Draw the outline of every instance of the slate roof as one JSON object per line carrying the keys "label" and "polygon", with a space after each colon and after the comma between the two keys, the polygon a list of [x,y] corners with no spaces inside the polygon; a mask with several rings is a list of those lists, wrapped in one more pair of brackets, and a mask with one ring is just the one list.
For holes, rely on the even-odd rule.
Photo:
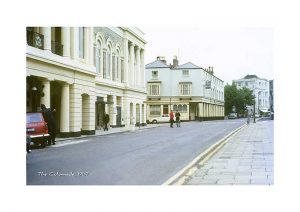
{"label": "slate roof", "polygon": [[146,65],[146,69],[151,68],[170,68],[170,66],[159,60],[157,60],[153,62]]}
{"label": "slate roof", "polygon": [[176,67],[174,68],[177,69],[200,69],[202,68],[190,62],[187,63],[183,64]]}

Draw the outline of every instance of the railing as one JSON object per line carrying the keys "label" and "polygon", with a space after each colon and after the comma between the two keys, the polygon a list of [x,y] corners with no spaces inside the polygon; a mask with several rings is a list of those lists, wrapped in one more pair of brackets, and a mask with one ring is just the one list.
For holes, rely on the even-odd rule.
{"label": "railing", "polygon": [[44,49],[44,35],[37,33],[33,31],[27,30],[27,44],[30,46],[41,49]]}
{"label": "railing", "polygon": [[63,56],[63,45],[59,42],[55,41],[51,41],[51,49],[52,53],[62,56]]}

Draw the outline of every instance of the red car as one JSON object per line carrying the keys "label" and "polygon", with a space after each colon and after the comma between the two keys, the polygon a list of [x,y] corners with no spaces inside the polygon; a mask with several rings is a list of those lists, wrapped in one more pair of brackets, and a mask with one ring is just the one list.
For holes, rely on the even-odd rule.
{"label": "red car", "polygon": [[43,113],[36,112],[38,113],[27,113],[26,126],[26,132],[27,136],[30,136],[32,142],[36,145],[40,145],[43,147],[45,147],[47,143],[49,136],[47,123],[46,123],[42,114]]}

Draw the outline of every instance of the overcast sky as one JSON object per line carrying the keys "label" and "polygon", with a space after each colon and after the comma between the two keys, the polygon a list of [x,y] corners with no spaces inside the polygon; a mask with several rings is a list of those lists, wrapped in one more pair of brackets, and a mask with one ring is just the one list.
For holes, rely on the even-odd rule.
{"label": "overcast sky", "polygon": [[147,64],[154,61],[157,56],[165,56],[168,64],[172,62],[174,55],[177,55],[179,59],[179,64],[183,64],[187,62],[191,62],[201,67],[205,68],[209,66],[213,66],[215,75],[224,81],[230,83],[235,79],[239,79],[248,74],[254,74],[262,78],[273,79],[273,29],[271,28],[190,28],[177,28],[173,27],[167,28],[154,28],[146,27],[140,29],[145,32],[145,37],[147,42],[146,47],[146,54],[145,59]]}

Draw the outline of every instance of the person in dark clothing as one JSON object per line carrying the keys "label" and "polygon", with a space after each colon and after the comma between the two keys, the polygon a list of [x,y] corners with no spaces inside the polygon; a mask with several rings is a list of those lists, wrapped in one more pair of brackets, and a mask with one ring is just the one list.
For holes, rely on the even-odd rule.
{"label": "person in dark clothing", "polygon": [[177,127],[180,127],[180,114],[177,110],[175,114],[176,119],[176,123]]}
{"label": "person in dark clothing", "polygon": [[107,123],[108,125],[110,118],[109,120],[109,116],[105,111],[104,114],[103,118],[104,128],[104,132],[105,130],[108,131],[108,130]]}
{"label": "person in dark clothing", "polygon": [[48,145],[51,145],[51,142],[54,146],[55,145],[56,129],[56,127],[54,115],[55,109],[53,110],[50,108],[45,108],[47,107],[43,104],[41,104],[41,107],[44,118],[47,123],[48,127],[48,131],[50,135],[48,141]]}

